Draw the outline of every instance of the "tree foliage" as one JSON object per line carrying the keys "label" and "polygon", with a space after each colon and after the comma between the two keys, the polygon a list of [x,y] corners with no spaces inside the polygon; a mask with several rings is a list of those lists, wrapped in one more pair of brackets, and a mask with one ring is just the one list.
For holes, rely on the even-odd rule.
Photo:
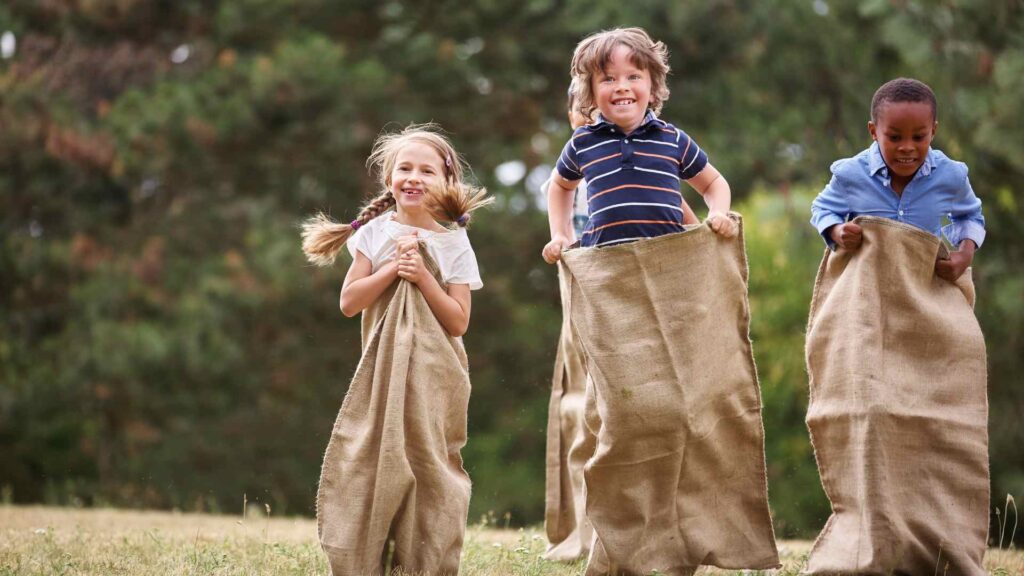
{"label": "tree foliage", "polygon": [[989,223],[989,240],[977,256],[978,311],[989,346],[993,501],[1024,493],[1022,390],[1024,315],[1019,187],[1024,175],[1024,9],[1019,1],[822,0],[799,2],[720,0],[699,3],[542,0],[514,3],[483,0],[404,2],[281,0],[32,2],[16,0],[0,5],[0,34],[9,33],[17,47],[0,61],[0,456],[0,480],[18,501],[81,502],[212,510],[234,508],[245,494],[285,513],[311,514],[323,446],[359,354],[359,325],[340,316],[336,305],[343,269],[315,270],[303,263],[296,224],[318,208],[348,218],[374,186],[363,166],[373,139],[382,128],[432,120],[441,123],[500,202],[471,231],[486,286],[477,296],[467,342],[474,386],[466,461],[475,482],[473,514],[509,511],[516,522],[538,522],[542,516],[545,409],[560,315],[555,272],[538,258],[548,231],[529,178],[503,184],[494,174],[507,161],[544,175],[568,134],[563,107],[570,51],[583,35],[604,27],[641,25],[670,47],[673,71],[664,116],[694,136],[729,180],[747,218],[755,347],[764,393],[772,505],[783,536],[812,536],[827,515],[803,421],[807,398],[802,343],[811,283],[822,246],[806,222],[809,200],[828,178],[828,163],[866,147],[868,106],[874,88],[895,75],[916,76],[935,87],[940,102],[937,147],[968,163]]}

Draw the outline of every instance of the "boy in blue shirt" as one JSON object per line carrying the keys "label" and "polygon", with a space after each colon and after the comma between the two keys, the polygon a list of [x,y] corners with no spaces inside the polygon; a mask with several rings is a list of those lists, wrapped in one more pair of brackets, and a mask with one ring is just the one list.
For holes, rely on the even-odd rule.
{"label": "boy in blue shirt", "polygon": [[709,163],[706,155],[687,134],[656,117],[669,93],[665,80],[669,70],[666,47],[639,28],[609,30],[589,36],[576,47],[571,66],[580,113],[589,120],[598,112],[595,122],[577,128],[560,156],[547,191],[551,239],[542,252],[547,263],[554,263],[572,242],[572,203],[574,190],[583,178],[587,181],[590,218],[579,241],[583,247],[605,246],[682,231],[684,214],[680,184],[684,180],[705,198],[710,210],[708,220],[714,231],[727,237],[736,235],[737,224],[725,215],[730,210],[731,191],[724,177]]}
{"label": "boy in blue shirt", "polygon": [[[857,249],[862,241],[861,227],[849,220],[859,215],[879,216],[910,224],[939,236],[943,234],[958,250],[950,253],[949,258],[936,260],[935,269],[937,276],[955,282],[971,264],[975,250],[984,242],[985,232],[980,200],[975,196],[967,176],[967,166],[930,147],[937,128],[937,104],[934,92],[925,84],[914,79],[898,78],[883,84],[874,94],[868,128],[875,143],[854,157],[840,160],[831,165],[832,179],[813,202],[811,222],[823,237],[830,248]],[[949,217],[950,225],[942,226],[943,216]]]}

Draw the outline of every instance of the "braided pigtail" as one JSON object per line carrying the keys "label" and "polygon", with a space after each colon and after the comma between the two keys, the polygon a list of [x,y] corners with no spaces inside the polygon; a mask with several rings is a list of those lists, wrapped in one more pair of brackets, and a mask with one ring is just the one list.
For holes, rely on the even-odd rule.
{"label": "braided pigtail", "polygon": [[486,188],[478,188],[449,179],[428,187],[425,199],[425,207],[436,220],[453,223],[461,227],[466,227],[471,219],[471,213],[477,209],[488,205],[494,202],[494,197],[488,197]]}
{"label": "braided pigtail", "polygon": [[363,225],[390,209],[395,203],[394,196],[390,191],[386,191],[372,200],[363,207],[357,218],[348,224],[338,223],[322,212],[306,220],[302,226],[302,249],[311,263],[318,266],[332,265],[338,253],[350,237]]}

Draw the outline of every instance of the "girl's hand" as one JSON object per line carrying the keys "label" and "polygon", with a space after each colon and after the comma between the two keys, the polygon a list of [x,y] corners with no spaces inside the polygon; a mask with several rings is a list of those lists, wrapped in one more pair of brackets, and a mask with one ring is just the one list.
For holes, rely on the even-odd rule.
{"label": "girl's hand", "polygon": [[400,237],[396,240],[397,245],[396,250],[396,258],[400,258],[401,255],[407,253],[410,249],[417,250],[419,241],[418,235],[418,231],[413,231],[411,234]]}
{"label": "girl's hand", "polygon": [[737,223],[724,213],[716,211],[711,211],[706,220],[714,232],[725,238],[731,238],[737,235],[738,229]]}
{"label": "girl's hand", "polygon": [[423,263],[422,258],[417,248],[412,248],[401,254],[398,260],[398,276],[414,284],[418,284],[423,279],[426,273],[426,268]]}
{"label": "girl's hand", "polygon": [[551,241],[547,243],[542,251],[542,256],[548,264],[553,264],[561,259],[561,253],[565,248],[571,244],[569,238],[563,235],[559,234],[552,237]]}

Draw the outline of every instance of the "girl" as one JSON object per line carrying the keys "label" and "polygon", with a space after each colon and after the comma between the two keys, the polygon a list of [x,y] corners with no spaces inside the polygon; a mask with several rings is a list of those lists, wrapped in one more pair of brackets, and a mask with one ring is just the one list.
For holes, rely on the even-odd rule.
{"label": "girl", "polygon": [[[329,265],[346,242],[353,257],[341,291],[340,306],[346,317],[363,312],[363,355],[341,407],[324,459],[317,502],[319,535],[333,574],[379,574],[399,566],[410,573],[457,574],[469,498],[469,479],[463,468],[460,451],[465,442],[469,390],[468,367],[461,337],[468,328],[471,306],[470,291],[482,287],[476,260],[465,229],[472,211],[490,202],[485,191],[463,184],[463,160],[433,125],[413,125],[396,134],[384,134],[377,140],[367,164],[378,174],[382,190],[350,224],[337,224],[321,214],[308,220],[303,226],[303,249],[311,263]],[[437,219],[457,225],[453,230],[438,224]]]}

